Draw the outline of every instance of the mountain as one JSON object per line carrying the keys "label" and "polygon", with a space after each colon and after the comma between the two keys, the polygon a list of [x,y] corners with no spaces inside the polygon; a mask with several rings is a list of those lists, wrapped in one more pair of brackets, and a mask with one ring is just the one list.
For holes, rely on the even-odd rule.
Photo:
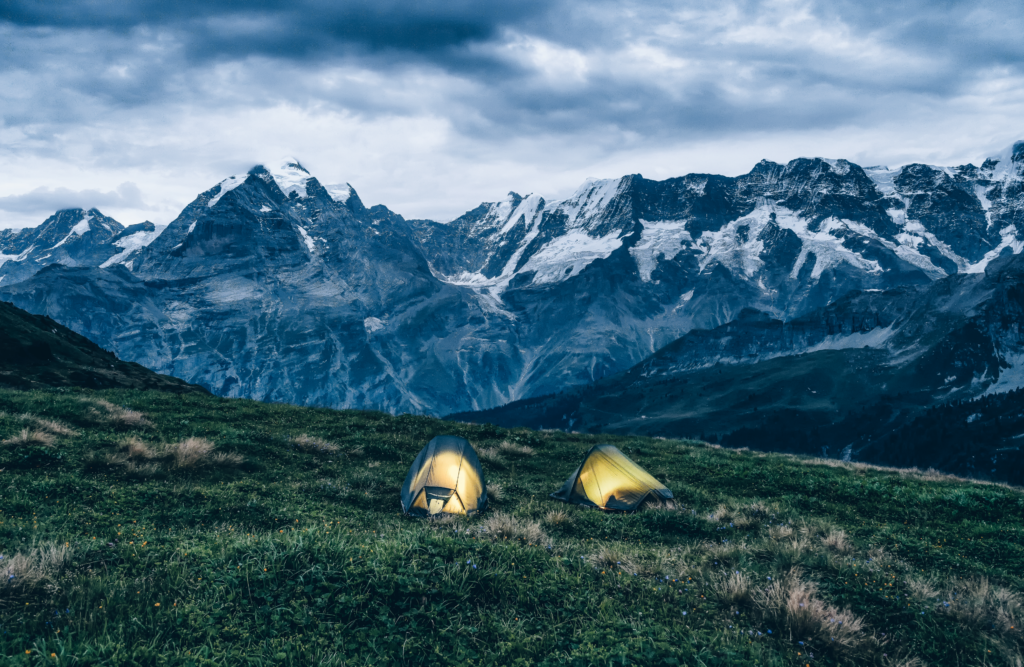
{"label": "mountain", "polygon": [[[1019,327],[1024,318],[1024,255],[1011,255],[991,261],[984,274],[956,274],[924,286],[906,286],[882,292],[855,291],[828,305],[786,322],[748,308],[736,320],[713,329],[691,331],[628,370],[592,384],[479,412],[450,415],[453,419],[494,424],[675,437],[702,434],[733,446],[838,456],[843,452],[860,460],[903,465],[935,466],[969,475],[977,460],[992,458],[1012,443],[988,436],[941,443],[934,439],[923,448],[907,427],[935,406],[957,406],[1024,386],[1024,337]],[[1024,435],[1024,422],[1014,416],[1002,425],[1017,429],[1005,436]],[[1005,457],[998,469],[1009,476],[1019,460]]]}
{"label": "mountain", "polygon": [[695,329],[716,329],[751,309],[787,322],[837,302],[852,291],[918,289],[950,276],[981,275],[996,258],[1024,248],[1023,141],[978,166],[864,168],[844,160],[796,159],[785,165],[762,161],[750,173],[734,178],[699,173],[656,182],[637,175],[587,182],[563,202],[512,193],[502,202],[483,204],[450,223],[406,219],[382,206],[366,207],[350,185],[324,186],[293,158],[225,179],[197,197],[159,236],[119,263],[61,264],[0,287],[0,294],[32,312],[48,314],[126,358],[205,386],[217,394],[296,403],[438,414],[480,410],[590,382],[624,370]]}
{"label": "mountain", "polygon": [[0,386],[27,389],[76,386],[97,389],[116,388],[158,390],[178,393],[187,392],[206,392],[177,378],[157,374],[138,364],[119,360],[114,354],[101,348],[86,338],[45,316],[33,315],[0,300]]}
{"label": "mountain", "polygon": [[133,255],[159,235],[156,225],[148,221],[126,227],[95,209],[69,209],[58,211],[38,227],[15,230],[0,230],[0,284],[12,284],[29,278],[45,266],[56,264],[73,267],[84,266],[109,266],[121,263],[131,264]]}

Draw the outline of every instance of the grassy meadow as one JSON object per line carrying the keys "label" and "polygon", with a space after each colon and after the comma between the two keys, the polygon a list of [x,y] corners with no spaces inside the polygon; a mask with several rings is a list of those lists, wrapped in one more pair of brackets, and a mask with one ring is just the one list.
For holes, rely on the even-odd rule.
{"label": "grassy meadow", "polygon": [[[722,449],[698,442],[509,429],[371,412],[300,408],[199,395],[119,390],[71,390],[0,391],[0,649],[3,665],[778,665],[1024,665],[1024,493],[1019,489],[915,471],[898,471],[817,459]],[[401,515],[398,490],[415,455],[434,435],[466,436],[481,456],[491,497],[489,510],[479,517],[418,520]],[[571,507],[548,498],[575,469],[588,447],[599,442],[612,442],[673,490],[677,502],[628,514]]]}

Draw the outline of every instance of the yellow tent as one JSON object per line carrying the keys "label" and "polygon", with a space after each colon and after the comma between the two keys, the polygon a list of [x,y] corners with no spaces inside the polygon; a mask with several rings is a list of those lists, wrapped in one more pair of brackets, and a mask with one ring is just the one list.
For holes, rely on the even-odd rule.
{"label": "yellow tent", "polygon": [[650,497],[671,501],[673,495],[671,491],[612,445],[602,444],[591,448],[582,464],[566,482],[560,490],[550,496],[566,502],[607,509],[624,510],[635,510]]}
{"label": "yellow tent", "polygon": [[452,436],[437,436],[418,454],[411,467],[401,490],[401,501],[403,509],[406,513],[418,516],[431,516],[439,513],[460,514],[472,514],[485,510],[487,501],[486,486],[478,458],[475,451],[467,440]]}

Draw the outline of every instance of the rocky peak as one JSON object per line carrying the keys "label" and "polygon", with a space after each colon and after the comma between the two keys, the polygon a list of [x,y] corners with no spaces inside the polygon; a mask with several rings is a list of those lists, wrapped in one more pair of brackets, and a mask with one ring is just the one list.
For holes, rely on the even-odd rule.
{"label": "rocky peak", "polygon": [[22,230],[16,234],[0,237],[0,281],[11,283],[27,278],[43,267],[52,264],[62,264],[68,266],[97,266],[116,252],[111,243],[124,229],[123,225],[94,208],[87,210],[75,208],[58,211],[37,227]]}

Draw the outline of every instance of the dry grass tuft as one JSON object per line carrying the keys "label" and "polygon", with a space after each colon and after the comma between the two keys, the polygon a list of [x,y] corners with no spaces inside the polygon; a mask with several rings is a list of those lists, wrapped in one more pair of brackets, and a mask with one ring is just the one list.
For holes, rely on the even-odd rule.
{"label": "dry grass tuft", "polygon": [[240,465],[244,462],[244,457],[236,453],[222,452],[216,452],[210,459],[211,464],[217,467],[234,467]]}
{"label": "dry grass tuft", "polygon": [[747,512],[753,517],[757,519],[766,518],[769,514],[769,509],[763,502],[754,502],[747,506]]}
{"label": "dry grass tuft", "polygon": [[89,414],[93,419],[116,427],[131,428],[149,428],[155,425],[141,412],[115,405],[103,399],[86,399],[81,400],[95,406],[89,409]]}
{"label": "dry grass tuft", "polygon": [[629,557],[626,553],[614,547],[604,547],[597,552],[586,557],[587,562],[596,569],[601,570],[611,570],[620,568],[632,574],[637,572],[638,568],[636,562]]}
{"label": "dry grass tuft", "polygon": [[500,453],[512,456],[535,456],[535,450],[531,447],[507,441],[504,441],[497,446]]}
{"label": "dry grass tuft", "polygon": [[873,636],[866,633],[865,625],[861,619],[848,611],[838,609],[816,598],[817,586],[813,582],[803,581],[799,568],[792,568],[787,575],[774,581],[765,588],[754,591],[752,598],[756,609],[764,618],[773,622],[788,631],[790,638],[816,640],[849,654],[862,655],[875,653],[879,644]]}
{"label": "dry grass tuft", "polygon": [[757,524],[757,520],[745,514],[738,514],[733,519],[733,524],[736,529],[747,529]]}
{"label": "dry grass tuft", "polygon": [[29,421],[34,422],[39,429],[56,436],[70,437],[78,435],[78,432],[64,424],[54,420],[43,418],[27,413],[17,416],[23,421]]}
{"label": "dry grass tuft", "polygon": [[161,458],[163,454],[152,449],[149,444],[136,437],[132,436],[124,441],[123,446],[129,459],[152,459]]}
{"label": "dry grass tuft", "polygon": [[150,477],[164,470],[178,469],[182,470],[195,469],[206,466],[223,467],[233,467],[244,463],[244,458],[237,453],[221,452],[214,452],[215,445],[205,438],[192,437],[169,445],[155,445],[133,436],[124,440],[121,444],[118,452],[107,454],[102,460],[109,466],[123,468],[126,473],[134,477]]}
{"label": "dry grass tuft", "polygon": [[436,525],[448,527],[453,527],[457,529],[461,527],[465,515],[442,513],[436,515],[432,515],[428,520],[432,521]]}
{"label": "dry grass tuft", "polygon": [[0,561],[0,603],[17,595],[28,593],[40,585],[54,583],[71,561],[72,550],[64,545],[52,545],[33,549],[24,553],[16,553]]}
{"label": "dry grass tuft", "polygon": [[673,512],[681,508],[676,505],[674,501],[670,500],[664,500],[657,498],[652,494],[644,501],[639,509],[642,511],[652,511]]}
{"label": "dry grass tuft", "polygon": [[791,537],[795,533],[791,527],[783,525],[774,525],[770,527],[768,532],[770,537],[774,540],[783,540]]}
{"label": "dry grass tuft", "polygon": [[768,544],[769,551],[774,555],[776,565],[783,568],[793,566],[801,563],[805,555],[811,553],[811,544],[806,538],[798,537],[792,537],[794,538],[775,541]]}
{"label": "dry grass tuft", "polygon": [[504,498],[504,488],[502,484],[499,483],[487,484],[487,495],[489,501],[501,502]]}
{"label": "dry grass tuft", "polygon": [[918,576],[910,576],[906,581],[906,585],[911,597],[918,602],[924,602],[935,601],[939,596],[939,590],[932,579]]}
{"label": "dry grass tuft", "polygon": [[338,445],[318,437],[302,434],[291,439],[292,444],[302,451],[317,454],[335,454],[341,449]]}
{"label": "dry grass tuft", "polygon": [[746,575],[738,571],[723,576],[712,583],[712,589],[722,603],[729,605],[747,605],[752,599],[752,582]]}
{"label": "dry grass tuft", "polygon": [[540,544],[548,540],[547,536],[541,528],[539,523],[521,519],[505,513],[498,512],[490,516],[484,523],[484,529],[491,538],[498,540],[520,540],[529,544]]}
{"label": "dry grass tuft", "polygon": [[730,522],[734,517],[734,513],[732,509],[724,505],[719,505],[714,512],[708,516],[708,520],[714,522]]}
{"label": "dry grass tuft", "polygon": [[125,473],[130,477],[141,479],[153,477],[162,471],[158,463],[146,463],[140,464],[130,460],[123,463]]}
{"label": "dry grass tuft", "polygon": [[1024,620],[1024,597],[1019,593],[1000,586],[994,585],[985,577],[966,580],[952,580],[940,589],[929,583],[917,583],[920,597],[934,600],[938,597],[937,607],[939,611],[953,617],[964,626],[978,630],[984,630],[1009,637],[1021,639],[1021,625]]}
{"label": "dry grass tuft", "polygon": [[36,445],[47,447],[53,447],[56,440],[55,435],[43,430],[30,430],[26,428],[16,435],[2,441],[0,445],[11,447],[16,447]]}
{"label": "dry grass tuft", "polygon": [[482,447],[476,450],[479,459],[488,463],[502,467],[506,466],[507,464],[497,447]]}
{"label": "dry grass tuft", "polygon": [[563,509],[558,509],[556,510],[552,510],[547,513],[544,518],[544,522],[553,526],[565,525],[570,524],[572,520],[570,514]]}
{"label": "dry grass tuft", "polygon": [[851,544],[845,531],[832,529],[826,536],[821,539],[825,547],[840,554],[845,554],[850,553],[853,549],[853,545]]}
{"label": "dry grass tuft", "polygon": [[192,437],[171,445],[169,449],[174,460],[175,467],[183,469],[198,467],[206,463],[213,451],[215,445],[204,438]]}

